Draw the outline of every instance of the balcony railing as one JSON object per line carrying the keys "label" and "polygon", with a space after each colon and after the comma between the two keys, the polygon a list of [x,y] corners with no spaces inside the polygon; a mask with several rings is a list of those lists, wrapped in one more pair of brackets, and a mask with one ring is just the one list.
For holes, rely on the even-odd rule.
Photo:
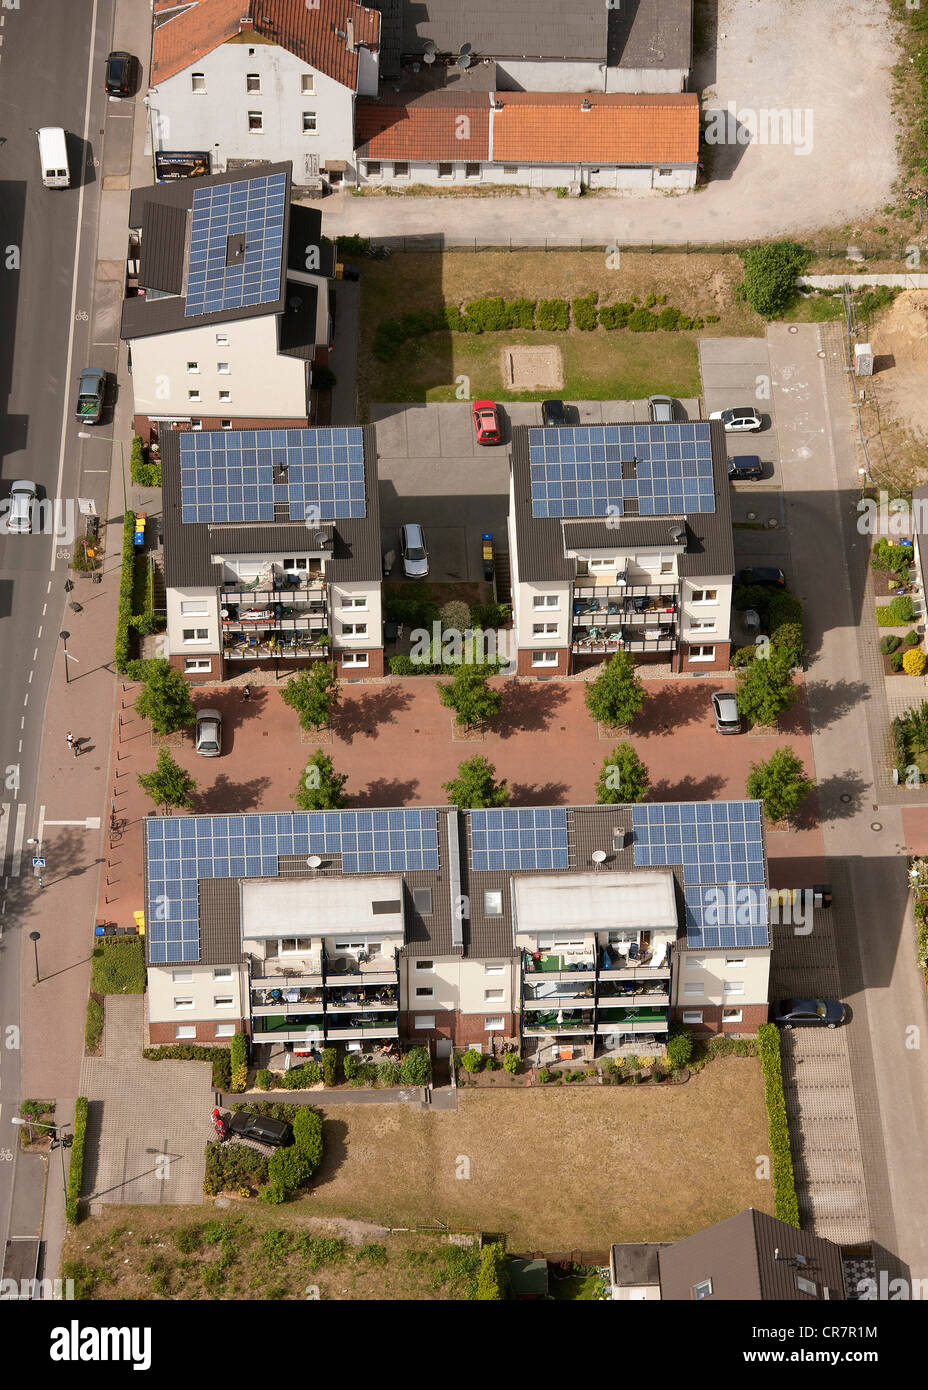
{"label": "balcony railing", "polygon": [[365,987],[381,985],[395,985],[398,981],[398,962],[397,953],[394,948],[389,954],[374,955],[363,961],[352,955],[324,956],[326,986],[330,988],[347,987],[355,990],[362,982]]}
{"label": "balcony railing", "polygon": [[399,1035],[398,1027],[395,1022],[382,1021],[374,1025],[354,1026],[328,1026],[326,1032],[326,1041],[372,1041],[376,1039],[397,1039]]}
{"label": "balcony railing", "polygon": [[251,588],[231,585],[222,587],[219,592],[220,602],[223,606],[244,604],[250,607],[262,607],[274,604],[325,604],[327,589],[325,580],[320,580],[306,587],[290,586],[270,588],[266,586]]}
{"label": "balcony railing", "polygon": [[262,959],[252,956],[252,971],[251,984],[253,988],[258,987],[304,988],[308,986],[322,986],[322,957],[317,954],[309,954],[293,961],[275,956]]}
{"label": "balcony railing", "polygon": [[658,1020],[650,1021],[631,1021],[620,1023],[605,1022],[598,1020],[596,1028],[597,1036],[609,1035],[628,1036],[635,1036],[666,1033],[668,1029],[668,1021],[666,1017]]}
{"label": "balcony railing", "polygon": [[325,658],[329,651],[329,644],[320,644],[310,635],[278,635],[272,630],[247,635],[243,629],[234,635],[240,640],[231,641],[224,637],[223,652],[225,660],[295,659],[306,659]]}
{"label": "balcony railing", "polygon": [[543,997],[532,998],[527,994],[523,1001],[523,1005],[526,1011],[549,1011],[553,1008],[557,1009],[578,1004],[589,1006],[593,1004],[593,983],[589,987],[589,993],[579,992],[573,992],[562,995],[547,995]]}

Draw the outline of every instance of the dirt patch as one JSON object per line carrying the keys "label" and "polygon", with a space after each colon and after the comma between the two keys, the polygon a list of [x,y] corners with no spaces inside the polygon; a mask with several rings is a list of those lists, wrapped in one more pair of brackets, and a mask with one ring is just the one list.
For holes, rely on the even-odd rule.
{"label": "dirt patch", "polygon": [[865,394],[864,419],[865,431],[871,438],[871,453],[875,465],[889,468],[899,484],[913,484],[928,478],[928,290],[912,290],[901,293],[872,326],[870,334],[875,360],[875,375],[858,383]]}
{"label": "dirt patch", "polygon": [[531,391],[545,389],[560,390],[563,386],[563,369],[561,353],[558,348],[551,346],[537,348],[513,346],[507,346],[501,352],[501,374],[507,389],[517,391]]}

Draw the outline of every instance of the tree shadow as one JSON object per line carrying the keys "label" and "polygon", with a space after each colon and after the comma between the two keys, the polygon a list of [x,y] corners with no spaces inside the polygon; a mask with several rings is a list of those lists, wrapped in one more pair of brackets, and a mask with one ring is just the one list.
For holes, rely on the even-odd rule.
{"label": "tree shadow", "polygon": [[380,778],[369,783],[365,791],[349,794],[352,808],[374,808],[408,805],[414,798],[419,787],[418,779],[407,780]]}
{"label": "tree shadow", "polygon": [[342,699],[332,718],[332,728],[336,736],[347,741],[363,734],[370,738],[378,738],[381,725],[396,723],[396,714],[409,708],[412,693],[398,686],[385,686],[359,699]]}
{"label": "tree shadow", "polygon": [[339,1169],[348,1157],[348,1126],[345,1121],[331,1117],[323,1111],[324,1156],[321,1164],[313,1179],[313,1190],[317,1190],[326,1186],[337,1178]]}
{"label": "tree shadow", "polygon": [[711,690],[701,682],[695,683],[684,682],[663,688],[659,695],[650,696],[631,726],[634,735],[646,738],[653,736],[663,737],[682,727],[693,723],[711,719]]}
{"label": "tree shadow", "polygon": [[666,778],[651,785],[646,800],[653,802],[698,801],[711,800],[717,797],[725,787],[725,779],[715,774],[709,774],[700,779],[687,775],[675,783]]}
{"label": "tree shadow", "polygon": [[211,787],[202,789],[193,794],[195,812],[201,814],[229,814],[257,809],[264,794],[271,785],[269,777],[259,777],[247,782],[233,782],[223,773],[218,775]]}
{"label": "tree shadow", "polygon": [[869,688],[864,682],[839,680],[834,682],[824,681],[806,682],[806,703],[811,726],[819,732],[846,715],[869,696]]}
{"label": "tree shadow", "polygon": [[864,808],[870,789],[858,770],[849,768],[842,773],[835,774],[821,782],[791,818],[791,823],[798,828],[811,828],[822,821],[847,819],[860,813]]}
{"label": "tree shadow", "polygon": [[567,701],[568,693],[563,684],[521,685],[510,683],[505,689],[502,707],[497,715],[487,722],[487,729],[501,739],[508,739],[520,733],[531,732],[541,732],[547,729],[556,711]]}
{"label": "tree shadow", "polygon": [[545,784],[534,784],[513,782],[509,784],[512,806],[544,806],[561,804],[568,800],[569,789],[565,783],[550,782]]}

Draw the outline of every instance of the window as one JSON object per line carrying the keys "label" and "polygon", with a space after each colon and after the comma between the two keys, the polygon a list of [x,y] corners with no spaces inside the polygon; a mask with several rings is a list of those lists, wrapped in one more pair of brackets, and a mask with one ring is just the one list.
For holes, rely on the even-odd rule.
{"label": "window", "polygon": [[432,960],[416,960],[415,965],[415,969],[417,973],[426,973],[434,971],[434,964]]}
{"label": "window", "polygon": [[555,609],[559,607],[559,595],[555,594],[548,594],[546,595],[533,595],[533,608],[537,610],[546,608]]}
{"label": "window", "polygon": [[484,915],[489,916],[502,915],[503,910],[502,895],[502,890],[486,890],[484,893]]}
{"label": "window", "polygon": [[417,1030],[430,1030],[435,1028],[435,1015],[416,1015],[413,1027]]}
{"label": "window", "polygon": [[694,958],[686,957],[686,967],[690,969],[705,969],[705,960],[700,958]]}
{"label": "window", "polygon": [[184,664],[185,673],[204,672],[211,672],[211,658],[186,658]]}
{"label": "window", "polygon": [[715,604],[718,600],[718,591],[714,589],[694,589],[692,595],[691,603],[696,604]]}
{"label": "window", "polygon": [[236,1029],[235,1024],[231,1023],[216,1023],[214,1035],[217,1038],[231,1037],[235,1035]]}
{"label": "window", "polygon": [[172,979],[174,983],[190,983],[193,979],[193,972],[189,970],[172,971]]}
{"label": "window", "polygon": [[715,658],[715,649],[714,645],[697,645],[689,647],[689,659],[694,662],[703,661],[713,661]]}
{"label": "window", "polygon": [[232,995],[228,996],[222,995],[220,996],[214,996],[213,1003],[215,1008],[231,1008],[234,1004],[234,999]]}
{"label": "window", "polygon": [[215,336],[216,345],[228,345],[229,341],[229,336],[227,332],[217,332]]}
{"label": "window", "polygon": [[684,1010],[682,1016],[682,1022],[685,1024],[703,1024],[703,1010]]}
{"label": "window", "polygon": [[667,177],[671,176],[673,171],[672,168],[659,168],[657,172],[660,177]]}
{"label": "window", "polygon": [[430,915],[432,912],[432,891],[429,886],[413,888],[413,897],[414,905],[421,915]]}
{"label": "window", "polygon": [[284,938],[279,940],[279,954],[301,954],[309,953],[311,949],[311,938]]}
{"label": "window", "polygon": [[223,389],[218,392],[219,401],[227,403],[231,401],[231,391],[227,389]]}
{"label": "window", "polygon": [[742,1022],[742,1010],[734,1008],[723,1008],[722,1013],[722,1023],[738,1023]]}
{"label": "window", "polygon": [[199,373],[199,365],[198,361],[188,361],[186,365],[187,374],[192,374]]}
{"label": "window", "polygon": [[796,1286],[799,1291],[817,1298],[818,1292],[817,1286],[813,1281],[797,1275],[796,1280]]}
{"label": "window", "polygon": [[484,1024],[485,1031],[503,1031],[504,1027],[504,1020],[503,1016],[486,1016]]}
{"label": "window", "polygon": [[191,89],[193,94],[206,94],[206,81],[205,74],[201,73],[191,73]]}
{"label": "window", "polygon": [[722,986],[723,993],[733,995],[740,995],[744,993],[744,981],[723,981]]}
{"label": "window", "polygon": [[315,111],[302,111],[302,130],[304,134],[315,134],[317,131],[317,117]]}
{"label": "window", "polygon": [[484,994],[485,1002],[503,1002],[504,998],[504,989],[485,989]]}
{"label": "window", "polygon": [[201,397],[198,388],[193,390],[188,390],[188,401],[194,403],[199,402]]}
{"label": "window", "polygon": [[703,985],[699,982],[693,983],[684,983],[684,994],[702,996],[704,993]]}
{"label": "window", "polygon": [[248,127],[249,133],[259,133],[263,132],[263,113],[259,111],[249,111],[247,115]]}
{"label": "window", "polygon": [[209,628],[186,628],[182,630],[184,643],[205,642],[209,640]]}
{"label": "window", "polygon": [[232,967],[216,967],[213,971],[213,976],[214,980],[223,979],[232,979]]}
{"label": "window", "polygon": [[208,611],[208,603],[206,598],[181,602],[180,609],[182,615],[205,615]]}
{"label": "window", "polygon": [[192,431],[197,431],[202,430],[202,420],[198,418],[191,418],[190,422]]}
{"label": "window", "polygon": [[286,570],[306,570],[308,567],[308,562],[306,558],[302,557],[291,558],[283,559],[283,568]]}
{"label": "window", "polygon": [[232,428],[232,419],[221,419],[221,429],[223,430],[230,431]]}
{"label": "window", "polygon": [[541,650],[532,653],[532,666],[537,667],[556,666],[558,663],[558,653],[554,650]]}
{"label": "window", "polygon": [[368,631],[368,627],[367,623],[343,623],[342,628],[343,636],[352,637],[362,637],[367,636]]}
{"label": "window", "polygon": [[194,1008],[194,999],[191,997],[175,997],[173,1001],[173,1006],[175,1010],[190,1009]]}
{"label": "window", "polygon": [[415,998],[432,999],[434,996],[434,988],[429,986],[430,987],[416,987],[415,992]]}
{"label": "window", "polygon": [[179,1025],[175,1027],[175,1040],[185,1040],[196,1039],[196,1027],[192,1025]]}
{"label": "window", "polygon": [[511,164],[503,164],[503,174],[512,176],[517,174],[519,166]]}
{"label": "window", "polygon": [[393,176],[397,178],[409,176],[409,163],[405,161],[393,162]]}
{"label": "window", "polygon": [[550,635],[556,635],[558,630],[558,626],[556,622],[544,622],[542,623],[535,623],[532,628],[533,636]]}
{"label": "window", "polygon": [[591,571],[610,571],[617,568],[617,561],[613,558],[599,558],[595,559],[589,559],[587,568]]}
{"label": "window", "polygon": [[706,619],[702,620],[690,620],[690,632],[698,632],[715,633],[717,629],[717,623],[715,619]]}
{"label": "window", "polygon": [[221,361],[216,364],[217,373],[222,374],[230,374],[230,363],[227,361]]}
{"label": "window", "polygon": [[366,668],[368,665],[368,654],[364,652],[344,652],[342,655],[342,663],[343,667],[359,667]]}
{"label": "window", "polygon": [[310,73],[301,74],[301,90],[302,94],[314,94],[315,90],[315,81],[314,74]]}
{"label": "window", "polygon": [[367,595],[359,596],[343,596],[341,600],[342,609],[348,609],[367,610]]}
{"label": "window", "polygon": [[261,93],[261,79],[259,74],[255,73],[250,73],[246,75],[246,93]]}
{"label": "window", "polygon": [[477,162],[467,162],[465,165],[465,178],[479,178],[481,173],[481,165]]}
{"label": "window", "polygon": [[726,958],[725,963],[726,968],[744,968],[746,963],[745,958]]}
{"label": "window", "polygon": [[367,161],[365,164],[365,174],[368,178],[375,177],[380,177],[382,172],[382,165],[380,161]]}
{"label": "window", "polygon": [[710,1297],[712,1293],[712,1283],[711,1278],[702,1281],[692,1286],[692,1292],[693,1298],[697,1300]]}
{"label": "window", "polygon": [[660,566],[660,574],[670,574],[674,572],[674,562],[671,560],[662,560]]}
{"label": "window", "polygon": [[485,965],[485,974],[491,976],[503,975],[505,971],[505,967],[503,962],[487,962]]}
{"label": "window", "polygon": [[438,164],[438,178],[451,178],[453,175],[453,162],[441,161]]}

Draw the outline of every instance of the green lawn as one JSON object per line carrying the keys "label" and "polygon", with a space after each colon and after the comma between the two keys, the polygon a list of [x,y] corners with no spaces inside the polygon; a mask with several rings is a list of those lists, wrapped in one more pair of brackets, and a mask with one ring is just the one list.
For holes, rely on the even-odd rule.
{"label": "green lawn", "polygon": [[141,937],[106,939],[93,949],[91,961],[91,990],[99,994],[122,993],[144,993],[146,980],[143,949]]}
{"label": "green lawn", "polygon": [[549,1293],[552,1298],[559,1301],[597,1301],[603,1298],[603,1280],[598,1270],[581,1273],[577,1273],[566,1279],[549,1277]]}

